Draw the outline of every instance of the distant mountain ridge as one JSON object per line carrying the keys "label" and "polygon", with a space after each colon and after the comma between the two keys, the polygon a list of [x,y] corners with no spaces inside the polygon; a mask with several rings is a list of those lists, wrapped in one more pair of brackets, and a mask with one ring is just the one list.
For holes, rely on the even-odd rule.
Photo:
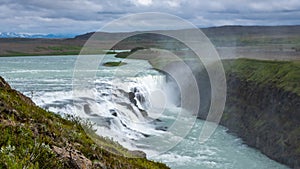
{"label": "distant mountain ridge", "polygon": [[[204,34],[210,38],[214,38],[215,37],[219,38],[221,36],[279,36],[277,35],[283,36],[281,35],[290,36],[300,36],[300,25],[292,25],[270,26],[252,26],[230,25],[226,25],[224,26],[213,27],[203,28],[199,28]],[[114,38],[118,39],[118,38],[130,35],[134,35],[137,33],[149,32],[147,31],[134,31],[132,32],[89,32],[84,34],[78,35],[73,38],[77,39],[86,40],[90,38],[94,33],[98,34],[101,38],[101,40],[110,39]],[[154,32],[177,31],[184,31],[187,29],[183,29],[181,30],[158,30],[154,31]]]}
{"label": "distant mountain ridge", "polygon": [[45,38],[50,39],[67,38],[72,38],[76,36],[73,34],[44,34],[32,33],[34,34],[30,33],[24,33],[8,32],[0,32],[0,38]]}
{"label": "distant mountain ridge", "polygon": [[[225,35],[230,36],[253,35],[267,36],[277,35],[281,35],[300,36],[300,25],[273,26],[253,26],[225,25],[227,26],[212,27],[204,28],[200,28],[208,37],[223,36]],[[94,33],[101,35],[102,39],[107,39],[116,38],[136,33],[137,32],[113,32],[115,33],[107,32],[90,32],[83,34],[63,34],[61,33],[57,34],[49,33],[51,34],[33,33],[27,33],[5,32],[0,32],[0,38],[27,38],[31,39],[38,38],[53,39],[74,38],[78,40],[86,40],[90,38]],[[167,30],[159,30],[156,32],[163,32]],[[136,31],[142,33],[148,31]]]}
{"label": "distant mountain ridge", "polygon": [[[9,34],[5,37],[10,37],[14,36],[16,38],[1,38],[1,31],[0,34],[0,56],[54,55],[78,55],[91,36],[93,37],[90,42],[94,43],[91,51],[95,53],[100,50],[101,51],[109,48],[109,43],[117,40],[124,39],[112,48],[117,49],[131,49],[136,47],[155,48],[162,48],[170,50],[184,49],[184,44],[170,37],[161,35],[165,32],[177,31],[174,33],[183,33],[188,30],[158,30],[153,33],[147,33],[150,31],[122,32],[90,32],[85,34],[74,36],[70,39],[67,35],[61,36],[54,36],[50,34],[49,35],[37,36],[40,34],[30,34],[30,38],[25,38],[28,34],[18,35]],[[227,26],[204,28],[200,29],[209,39],[216,48],[222,58],[232,58],[241,57],[262,59],[295,60],[300,60],[300,25],[291,25],[289,26]]]}

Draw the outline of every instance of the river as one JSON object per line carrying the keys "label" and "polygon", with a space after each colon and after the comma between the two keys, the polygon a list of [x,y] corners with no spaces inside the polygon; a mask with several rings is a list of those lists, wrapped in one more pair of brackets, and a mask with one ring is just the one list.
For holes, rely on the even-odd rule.
{"label": "river", "polygon": [[[74,97],[73,82],[74,67],[78,56],[27,56],[25,57],[0,57],[0,76],[4,77],[10,84],[14,88],[20,91],[32,99],[38,105],[46,109],[62,115],[71,114],[78,116],[82,118],[91,120],[95,125],[96,132],[100,135],[111,137],[129,149],[138,149],[147,153],[148,158],[165,163],[172,168],[185,169],[203,169],[218,168],[239,169],[243,168],[252,169],[283,169],[287,167],[276,162],[270,159],[258,151],[243,144],[242,140],[228,133],[225,127],[219,126],[207,142],[201,144],[198,140],[199,135],[204,122],[203,120],[196,119],[189,133],[186,137],[181,137],[167,130],[177,120],[177,114],[180,108],[171,103],[165,102],[163,111],[157,114],[146,111],[152,106],[159,103],[155,103],[156,98],[150,97],[151,91],[172,91],[167,86],[166,76],[152,69],[148,62],[141,60],[126,60],[127,64],[117,68],[100,66],[98,70],[84,70],[87,71],[95,71],[96,76],[92,79],[94,86],[82,91],[83,97]],[[111,56],[105,58],[105,61],[118,61],[121,60]],[[129,92],[133,93],[135,102],[129,99]],[[167,150],[157,144],[170,146]],[[181,142],[172,146],[174,139]],[[145,116],[144,110],[149,114]],[[191,116],[188,111],[187,117]],[[86,94],[91,92],[91,96]],[[161,97],[158,92],[157,97]],[[153,143],[153,138],[157,139]],[[75,101],[77,105],[73,106]]]}

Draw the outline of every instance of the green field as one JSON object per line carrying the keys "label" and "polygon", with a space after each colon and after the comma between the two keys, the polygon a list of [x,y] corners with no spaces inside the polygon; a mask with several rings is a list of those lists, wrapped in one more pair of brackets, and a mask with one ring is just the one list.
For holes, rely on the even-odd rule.
{"label": "green field", "polygon": [[300,84],[299,86],[300,78],[300,61],[268,61],[264,60],[244,59],[238,59],[234,60],[224,60],[223,63],[226,73],[234,73],[244,79],[248,81],[253,81],[259,84],[269,84],[281,89],[282,89],[296,93],[300,96]]}

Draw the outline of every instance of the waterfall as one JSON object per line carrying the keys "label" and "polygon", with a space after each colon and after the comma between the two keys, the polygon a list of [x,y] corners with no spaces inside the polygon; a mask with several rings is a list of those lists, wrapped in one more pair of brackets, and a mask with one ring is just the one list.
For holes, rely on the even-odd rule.
{"label": "waterfall", "polygon": [[95,88],[76,92],[80,92],[80,97],[72,98],[72,91],[60,91],[48,93],[41,93],[38,97],[37,103],[43,107],[52,111],[62,114],[71,114],[79,117],[83,119],[87,119],[93,123],[97,134],[112,138],[127,147],[132,147],[133,145],[132,141],[161,133],[161,130],[152,123],[157,119],[149,116],[149,111],[156,108],[151,102],[151,94],[156,91],[164,91],[166,84],[166,75],[157,72],[155,73],[140,74],[133,77],[122,77],[118,78],[106,77],[100,77],[94,81]]}

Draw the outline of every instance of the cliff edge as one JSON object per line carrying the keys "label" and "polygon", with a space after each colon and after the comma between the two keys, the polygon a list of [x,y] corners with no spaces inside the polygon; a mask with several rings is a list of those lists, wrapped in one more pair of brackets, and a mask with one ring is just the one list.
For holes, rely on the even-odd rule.
{"label": "cliff edge", "polygon": [[224,65],[226,70],[227,82],[227,97],[226,104],[223,116],[220,123],[228,128],[230,132],[237,134],[248,145],[256,148],[269,157],[292,168],[300,168],[300,84],[300,62],[294,61],[281,62],[275,61],[264,61],[244,59],[224,61]]}

